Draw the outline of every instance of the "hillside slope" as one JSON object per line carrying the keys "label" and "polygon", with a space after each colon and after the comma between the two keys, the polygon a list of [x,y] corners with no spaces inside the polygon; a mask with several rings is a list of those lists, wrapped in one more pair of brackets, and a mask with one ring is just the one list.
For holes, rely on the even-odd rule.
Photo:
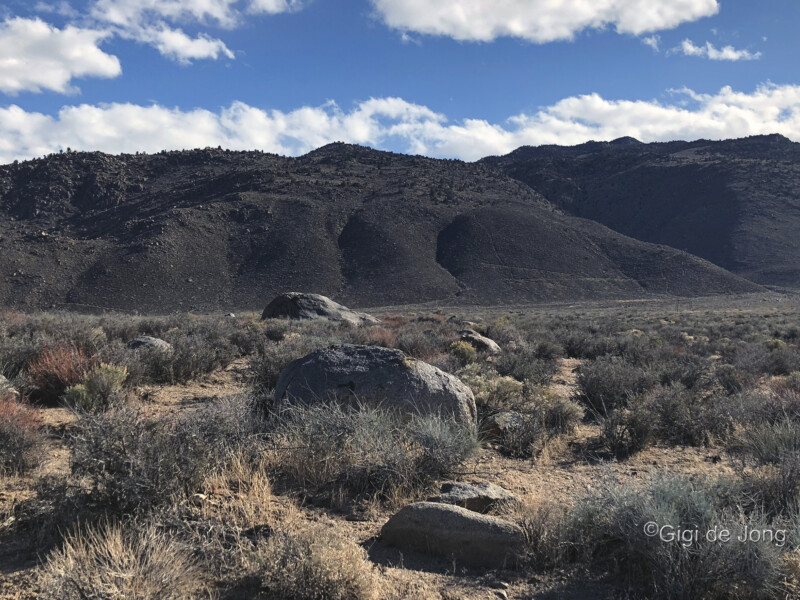
{"label": "hillside slope", "polygon": [[562,214],[532,189],[489,166],[393,154],[345,144],[332,144],[295,159],[261,153],[213,150],[113,156],[96,153],[69,153],[0,168],[0,304],[13,307],[109,308],[148,311],[260,308],[278,291],[297,290],[321,293],[360,306],[430,301],[490,303],[629,297],[658,293],[697,295],[755,291],[760,287],[685,253],[632,240],[594,223]]}
{"label": "hillside slope", "polygon": [[778,135],[717,142],[706,141],[643,144],[628,137],[608,143],[589,143],[571,147],[522,147],[506,156],[483,159],[482,163],[498,167],[511,176],[529,185],[562,209],[574,215],[598,221],[619,232],[637,239],[682,249],[760,284],[800,288],[800,145]]}

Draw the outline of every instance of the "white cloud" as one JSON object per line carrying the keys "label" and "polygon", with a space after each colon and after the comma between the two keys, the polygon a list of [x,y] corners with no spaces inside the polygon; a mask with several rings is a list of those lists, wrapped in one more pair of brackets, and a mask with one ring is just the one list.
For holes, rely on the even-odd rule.
{"label": "white cloud", "polygon": [[82,29],[70,26],[60,30],[38,19],[28,19],[16,17],[0,22],[0,91],[13,96],[22,91],[39,92],[49,90],[64,93],[74,93],[78,91],[71,83],[74,78],[89,77],[113,78],[121,74],[120,62],[116,57],[105,53],[99,48],[99,44],[110,36],[109,32],[90,29]]}
{"label": "white cloud", "polygon": [[145,27],[132,34],[135,39],[149,44],[156,48],[163,56],[177,61],[183,64],[189,64],[192,60],[205,59],[216,59],[223,55],[230,59],[235,59],[234,53],[221,40],[212,38],[201,33],[196,38],[192,38],[179,29],[172,29],[164,24],[154,27]]}
{"label": "white cloud", "polygon": [[467,2],[460,0],[372,0],[373,5],[381,19],[390,27],[403,31],[412,31],[425,34],[446,36],[465,41],[490,41],[503,36],[522,38],[537,43],[571,39],[578,33],[588,29],[603,29],[612,25],[618,33],[640,34],[673,28],[681,24],[716,14],[719,9],[718,0],[473,0]]}
{"label": "white cloud", "polygon": [[50,13],[69,18],[73,18],[78,16],[78,12],[65,0],[60,0],[62,1],[50,3],[39,1],[34,7],[34,11],[41,13]]}
{"label": "white cloud", "polygon": [[293,12],[302,8],[304,4],[304,0],[250,0],[249,7],[249,12],[256,13],[276,14],[286,12]]}
{"label": "white cloud", "polygon": [[486,155],[506,153],[522,145],[569,144],[631,136],[646,142],[698,138],[720,139],[778,132],[800,142],[800,86],[767,84],[750,93],[737,92],[727,87],[714,94],[700,94],[688,89],[675,92],[675,102],[609,100],[595,94],[566,98],[535,113],[517,115],[500,124],[472,118],[452,124],[443,114],[399,98],[368,99],[346,112],[332,102],[318,107],[302,107],[289,112],[265,110],[239,102],[218,111],[200,109],[185,111],[163,107],[125,104],[67,106],[54,117],[25,111],[17,106],[0,109],[0,162],[39,156],[68,147],[84,150],[100,150],[111,153],[219,146],[235,149],[257,149],[291,155],[300,154],[331,141],[343,141],[440,157],[455,157],[471,161]]}
{"label": "white cloud", "polygon": [[757,60],[762,56],[760,52],[751,53],[750,51],[743,49],[737,49],[730,45],[719,49],[709,42],[702,46],[698,46],[688,39],[684,39],[680,46],[671,50],[670,53],[681,53],[687,56],[695,56],[712,60],[723,61]]}
{"label": "white cloud", "polygon": [[234,5],[240,0],[97,0],[90,9],[90,14],[94,19],[127,29],[135,29],[147,24],[153,24],[163,21],[212,23],[224,27],[233,27],[238,23],[239,15]]}
{"label": "white cloud", "polygon": [[642,38],[641,41],[646,45],[652,48],[656,52],[660,52],[660,47],[661,39],[659,35],[654,35]]}
{"label": "white cloud", "polygon": [[195,24],[210,25],[230,29],[240,26],[244,19],[243,14],[275,14],[299,10],[302,6],[302,0],[185,0],[97,0],[90,9],[91,18],[113,28],[122,37],[152,45],[164,56],[184,64],[201,59],[235,58],[234,54],[221,40],[202,33],[192,38],[174,24]]}

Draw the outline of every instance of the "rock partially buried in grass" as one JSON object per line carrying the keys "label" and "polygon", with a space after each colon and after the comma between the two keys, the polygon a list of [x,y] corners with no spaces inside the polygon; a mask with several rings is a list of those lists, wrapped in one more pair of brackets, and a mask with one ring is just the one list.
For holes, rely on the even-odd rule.
{"label": "rock partially buried in grass", "polygon": [[132,340],[127,344],[127,348],[132,350],[145,349],[151,349],[166,352],[171,352],[173,349],[172,345],[161,339],[149,336],[141,336]]}
{"label": "rock partially buried in grass", "polygon": [[502,352],[501,347],[493,340],[480,334],[472,329],[459,331],[460,339],[469,343],[477,350],[491,354],[498,354]]}
{"label": "rock partially buried in grass", "polygon": [[381,536],[384,541],[401,548],[408,548],[449,558],[472,566],[501,568],[515,566],[523,552],[526,537],[521,528],[513,523],[496,517],[480,514],[458,506],[428,502],[418,502],[407,506],[392,517],[382,528]]}
{"label": "rock partially buried in grass", "polygon": [[262,320],[270,318],[285,318],[303,320],[326,320],[347,322],[355,325],[376,324],[380,322],[377,318],[365,313],[354,311],[322,295],[294,292],[281,294],[271,301],[262,314]]}
{"label": "rock partially buried in grass", "polygon": [[473,392],[456,377],[424,362],[411,358],[399,350],[370,346],[341,345],[316,351],[289,364],[280,375],[275,392],[275,404],[277,409],[289,402],[311,403],[333,399],[350,403],[360,402],[379,405],[411,414],[436,414],[470,427],[475,427],[476,410]]}
{"label": "rock partially buried in grass", "polygon": [[488,482],[474,484],[459,482],[446,482],[441,485],[440,495],[428,499],[429,502],[434,502],[455,505],[476,512],[485,513],[502,502],[512,502],[516,500],[515,496],[503,488]]}
{"label": "rock partially buried in grass", "polygon": [[481,430],[483,437],[489,440],[497,440],[502,439],[504,435],[515,430],[521,429],[524,425],[524,419],[520,413],[513,411],[503,411],[488,417],[483,424]]}

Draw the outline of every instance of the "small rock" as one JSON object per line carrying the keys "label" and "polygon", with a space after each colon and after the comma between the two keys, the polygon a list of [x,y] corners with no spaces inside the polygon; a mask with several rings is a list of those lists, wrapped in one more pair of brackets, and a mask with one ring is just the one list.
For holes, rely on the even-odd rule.
{"label": "small rock", "polygon": [[514,495],[503,488],[488,482],[473,484],[458,482],[446,482],[441,485],[440,495],[428,499],[428,501],[449,504],[459,506],[475,512],[486,513],[499,503],[517,500]]}
{"label": "small rock", "polygon": [[141,336],[132,340],[127,344],[127,348],[132,350],[143,349],[153,349],[165,352],[171,352],[173,349],[172,345],[161,339],[149,336]]}
{"label": "small rock", "polygon": [[516,565],[524,549],[525,536],[521,528],[513,523],[496,517],[480,514],[457,506],[427,502],[418,502],[407,506],[392,517],[382,528],[381,535],[386,542],[402,548],[409,548],[454,559],[473,566],[506,568]]}
{"label": "small rock", "polygon": [[460,339],[469,343],[477,350],[489,353],[490,354],[498,354],[502,352],[502,350],[498,344],[493,340],[480,334],[472,329],[459,331]]}
{"label": "small rock", "polygon": [[495,440],[502,439],[503,436],[510,431],[521,428],[524,424],[523,418],[518,412],[512,411],[503,411],[490,416],[484,421],[481,433],[486,439]]}

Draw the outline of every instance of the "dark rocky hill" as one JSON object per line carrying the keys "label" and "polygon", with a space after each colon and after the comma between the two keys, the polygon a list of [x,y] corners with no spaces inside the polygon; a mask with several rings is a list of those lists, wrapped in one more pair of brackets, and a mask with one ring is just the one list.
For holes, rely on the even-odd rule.
{"label": "dark rocky hill", "polygon": [[482,163],[498,167],[511,176],[528,184],[562,209],[574,215],[592,219],[628,236],[685,250],[760,284],[800,288],[800,145],[778,135],[715,142],[705,141],[643,144],[629,137],[607,143],[589,143],[571,147],[522,147],[506,156],[483,159]]}
{"label": "dark rocky hill", "polygon": [[530,187],[485,164],[471,164],[393,154],[345,144],[332,144],[295,159],[255,152],[231,152],[212,149],[144,155],[111,156],[99,153],[68,153],[0,168],[0,305],[19,308],[96,307],[158,312],[175,310],[260,309],[279,291],[297,290],[320,293],[355,306],[425,302],[492,303],[630,297],[658,293],[694,295],[756,291],[761,288],[687,253],[630,239],[597,224],[561,213]]}

